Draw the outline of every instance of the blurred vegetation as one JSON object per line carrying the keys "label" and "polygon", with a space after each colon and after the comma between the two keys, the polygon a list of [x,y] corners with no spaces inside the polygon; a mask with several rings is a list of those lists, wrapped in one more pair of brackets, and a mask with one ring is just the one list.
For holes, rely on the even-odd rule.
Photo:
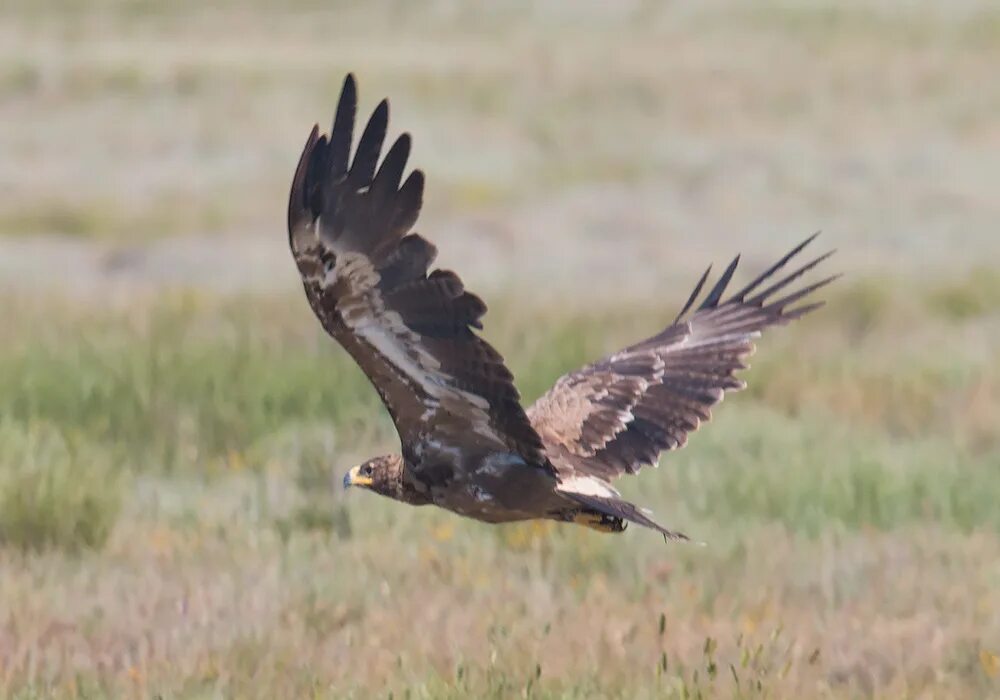
{"label": "blurred vegetation", "polygon": [[[396,448],[392,427],[364,376],[319,328],[301,297],[227,299],[189,293],[107,307],[9,295],[0,350],[0,558],[35,557],[64,576],[87,576],[99,562],[147,561],[136,575],[155,591],[166,570],[181,572],[200,598],[163,591],[160,596],[226,617],[225,655],[201,651],[181,682],[170,683],[158,665],[184,654],[170,645],[125,666],[125,686],[102,672],[66,675],[72,667],[50,658],[57,678],[74,678],[72,687],[35,684],[38,695],[117,696],[123,687],[173,688],[183,696],[225,692],[253,696],[257,687],[332,697],[366,696],[378,677],[415,697],[746,697],[785,696],[819,673],[837,689],[865,689],[871,668],[892,669],[894,661],[847,666],[800,626],[786,644],[755,652],[781,624],[809,620],[804,609],[842,611],[848,600],[876,606],[921,605],[919,589],[905,593],[891,571],[952,571],[987,558],[1000,530],[1000,342],[1000,318],[986,297],[993,276],[981,272],[919,285],[907,279],[844,279],[830,289],[830,305],[801,322],[762,337],[746,393],[731,396],[685,449],[621,486],[627,495],[656,509],[666,523],[710,543],[709,548],[672,548],[665,562],[661,543],[631,530],[624,540],[547,522],[488,528],[433,509],[402,508],[366,494],[340,495],[341,473],[367,456]],[[545,310],[511,297],[493,303],[484,334],[505,354],[529,402],[562,373],[658,329],[672,316],[662,308]],[[329,695],[319,681],[333,670],[303,650],[303,642],[349,644],[359,630],[395,630],[393,616],[419,616],[423,605],[441,606],[422,623],[440,634],[458,624],[468,653],[410,647],[382,660],[358,682],[346,667]],[[686,616],[673,637],[629,627],[620,641],[592,640],[573,628],[571,609],[615,610],[609,619],[642,619],[661,597],[677,614],[727,619],[739,598],[742,613],[705,642],[689,637],[700,625]],[[641,654],[645,671],[625,674],[622,665],[591,671],[544,653],[545,635],[526,621],[544,619],[589,654],[623,645]],[[992,647],[975,644],[960,652],[945,678],[960,692],[989,689]],[[87,623],[96,612],[73,608],[54,613],[130,638],[135,612]],[[17,577],[9,596],[24,600],[61,600],[57,588],[28,595],[29,580]],[[187,629],[187,617],[161,610],[154,623]],[[787,573],[777,593],[773,578],[746,580],[774,566]],[[31,609],[13,612],[6,624],[30,630]],[[985,568],[973,583],[981,599],[993,578]],[[564,618],[543,613],[543,600],[556,600]],[[858,545],[885,537],[884,555]],[[87,586],[131,585],[114,576]],[[492,611],[486,619],[468,615],[482,604]],[[522,585],[535,593],[505,602]],[[480,628],[490,620],[510,621],[510,627]],[[117,592],[97,591],[96,600],[115,600]],[[913,537],[934,543],[914,549]]]}
{"label": "blurred vegetation", "polygon": [[23,550],[40,550],[56,548],[72,551],[103,546],[118,518],[122,496],[121,474],[107,454],[92,441],[68,441],[53,427],[38,422],[26,429],[23,425],[5,421],[0,424],[0,521],[0,545],[14,546]]}
{"label": "blurred vegetation", "polygon": [[[285,3],[128,0],[11,0],[0,4],[0,478],[0,697],[630,698],[1000,698],[1000,287],[995,190],[1000,10],[989,2],[848,1],[499,3],[297,0]],[[300,294],[265,293],[296,286],[287,261],[255,265],[278,249],[290,169],[312,119],[326,116],[346,70],[358,71],[364,111],[385,93],[393,99],[392,129],[415,133],[413,160],[430,178],[422,230],[491,304],[485,335],[504,353],[528,402],[564,372],[661,328],[671,319],[693,265],[743,250],[748,260],[779,253],[780,232],[823,227],[841,250],[830,267],[849,274],[830,288],[828,308],[762,338],[746,392],[730,397],[685,449],[620,485],[626,494],[708,546],[670,546],[636,528],[617,538],[547,521],[495,527],[338,488],[344,469],[396,446],[393,430],[369,383],[317,325]],[[599,271],[604,294],[580,294]]]}
{"label": "blurred vegetation", "polygon": [[[319,328],[300,299],[222,301],[185,294],[144,307],[109,311],[65,307],[44,312],[54,323],[37,325],[40,310],[13,301],[0,354],[0,420],[12,436],[28,435],[8,447],[10,468],[2,487],[4,539],[27,547],[101,545],[117,512],[118,491],[109,473],[193,473],[207,479],[241,470],[286,472],[302,496],[294,512],[277,519],[279,531],[300,527],[351,536],[349,516],[329,498],[340,471],[349,467],[340,450],[395,445],[393,428],[364,375]],[[693,436],[691,448],[665,458],[669,466],[648,485],[662,500],[683,492],[686,510],[705,518],[720,509],[739,520],[777,522],[816,536],[832,525],[890,529],[911,522],[935,522],[967,532],[984,525],[1000,531],[1000,482],[995,475],[1000,459],[1000,358],[995,311],[988,301],[996,276],[982,271],[922,288],[864,279],[834,286],[830,306],[804,322],[764,337],[760,361],[748,374],[750,391],[719,408],[718,427]],[[488,317],[486,335],[506,356],[528,401],[539,395],[560,375],[661,327],[662,310],[526,311],[512,300],[497,304]]]}

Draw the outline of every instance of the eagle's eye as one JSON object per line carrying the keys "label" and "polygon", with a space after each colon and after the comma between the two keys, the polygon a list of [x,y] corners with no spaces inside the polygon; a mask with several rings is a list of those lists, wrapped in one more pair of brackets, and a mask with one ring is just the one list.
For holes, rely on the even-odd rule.
{"label": "eagle's eye", "polygon": [[373,472],[373,468],[371,464],[367,464],[361,467],[361,474],[365,476],[371,476]]}

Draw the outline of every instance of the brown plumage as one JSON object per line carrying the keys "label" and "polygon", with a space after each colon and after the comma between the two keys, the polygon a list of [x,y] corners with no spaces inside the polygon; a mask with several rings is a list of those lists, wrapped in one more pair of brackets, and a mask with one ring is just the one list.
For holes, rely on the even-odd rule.
{"label": "brown plumage", "polygon": [[833,276],[789,293],[788,286],[827,257],[822,256],[781,277],[778,272],[815,237],[808,238],[739,292],[724,296],[738,262],[736,258],[693,312],[708,276],[707,270],[673,324],[652,337],[560,378],[526,413],[502,356],[476,333],[487,307],[450,271],[431,268],[437,249],[412,230],[421,207],[424,177],[418,169],[403,180],[411,137],[402,134],[378,164],[388,123],[388,102],[378,104],[350,158],[357,100],[354,77],[346,77],[329,137],[312,128],[293,178],[288,211],[289,241],[310,304],[327,332],[345,348],[372,381],[395,423],[402,445],[401,455],[380,456],[348,471],[344,481],[414,505],[433,504],[489,523],[541,518],[578,522],[608,532],[622,531],[627,520],[655,529],[670,538],[686,538],[654,522],[647,512],[622,499],[610,481],[656,462],[661,451],[682,447],[726,391],[744,388],[736,374],[754,348],[752,341],[764,328],[789,322],[820,306],[821,302],[796,305]]}

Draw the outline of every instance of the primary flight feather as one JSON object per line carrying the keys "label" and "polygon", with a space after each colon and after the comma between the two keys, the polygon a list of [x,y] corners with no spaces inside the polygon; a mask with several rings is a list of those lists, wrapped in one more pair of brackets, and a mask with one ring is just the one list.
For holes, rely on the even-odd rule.
{"label": "primary flight feather", "polygon": [[347,350],[371,381],[390,414],[401,439],[401,453],[377,457],[351,469],[344,478],[344,486],[358,486],[413,505],[433,504],[481,521],[497,523],[541,518],[580,523],[607,532],[621,532],[628,521],[649,527],[674,540],[687,537],[656,523],[648,512],[621,498],[611,480],[657,462],[660,451],[681,448],[727,391],[744,387],[738,376],[761,330],[796,319],[822,305],[805,298],[835,278],[830,276],[791,292],[789,286],[830,254],[820,256],[787,273],[786,267],[816,236],[804,241],[738,292],[725,295],[740,258],[734,260],[695,309],[709,273],[705,272],[675,321],[660,333],[562,377],[525,412],[511,374],[498,352],[477,334],[487,306],[451,271],[432,268],[437,249],[412,230],[421,207],[425,176],[417,169],[403,179],[410,148],[409,134],[398,136],[379,163],[388,124],[388,101],[382,101],[373,112],[351,157],[357,104],[356,80],[347,75],[329,136],[311,131],[292,181],[288,213],[289,242],[309,303],[326,331]]}

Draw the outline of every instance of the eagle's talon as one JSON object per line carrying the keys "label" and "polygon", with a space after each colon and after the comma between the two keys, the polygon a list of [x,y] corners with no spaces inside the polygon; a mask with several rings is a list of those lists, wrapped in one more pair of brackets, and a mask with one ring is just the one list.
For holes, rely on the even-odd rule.
{"label": "eagle's talon", "polygon": [[590,511],[580,511],[572,516],[572,522],[601,532],[614,533],[624,532],[628,524],[623,519],[601,513]]}

